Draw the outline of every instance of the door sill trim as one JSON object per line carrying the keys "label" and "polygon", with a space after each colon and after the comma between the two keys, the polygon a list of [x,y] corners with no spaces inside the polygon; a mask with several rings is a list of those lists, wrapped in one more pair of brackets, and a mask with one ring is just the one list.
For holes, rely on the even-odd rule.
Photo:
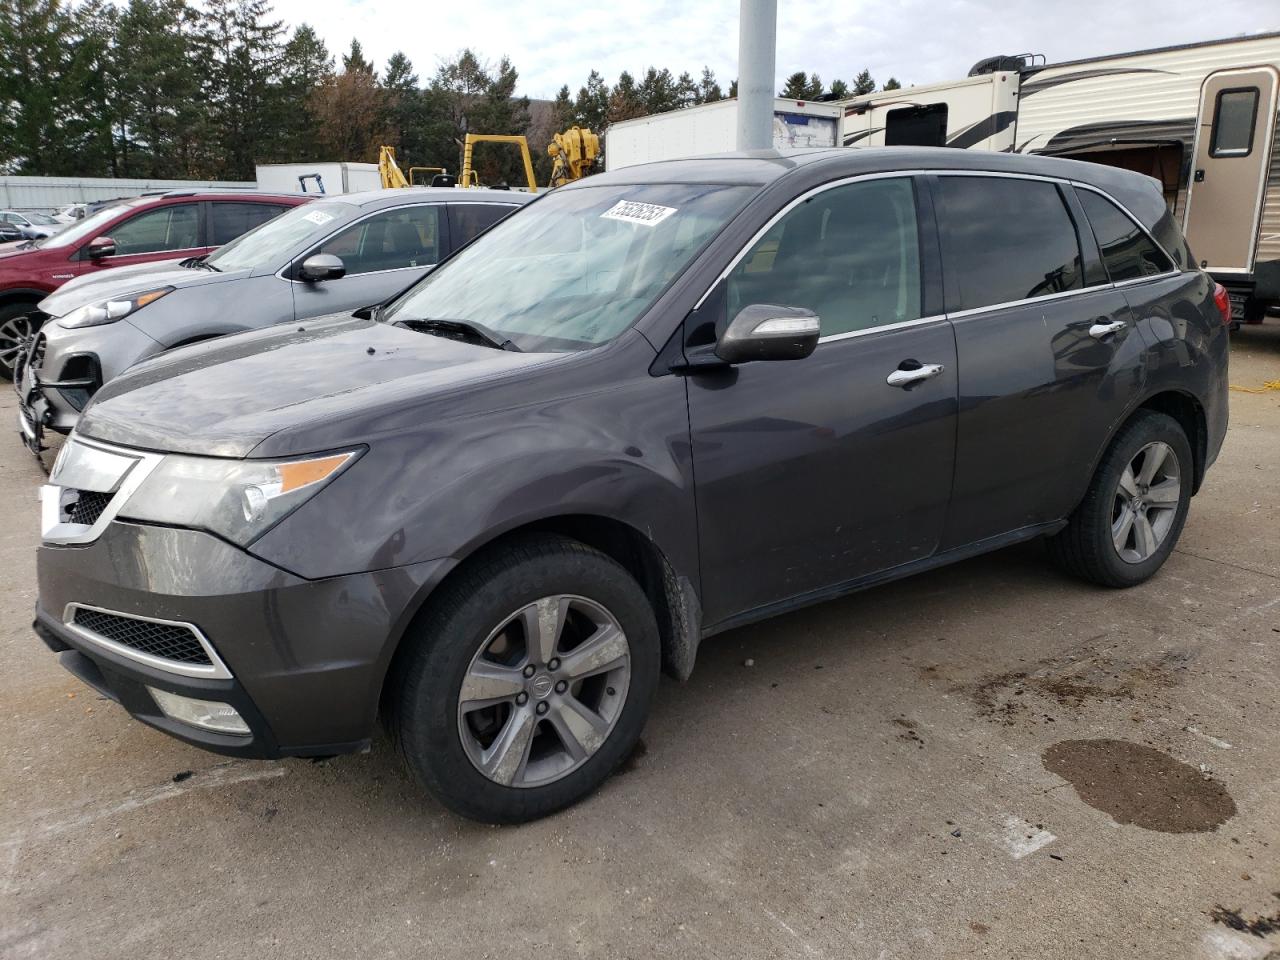
{"label": "door sill trim", "polygon": [[840,598],[847,595],[1019,543],[1056,533],[1065,527],[1067,520],[1058,520],[1024,527],[890,568],[751,609],[704,628],[701,635],[704,639],[713,635],[806,607]]}

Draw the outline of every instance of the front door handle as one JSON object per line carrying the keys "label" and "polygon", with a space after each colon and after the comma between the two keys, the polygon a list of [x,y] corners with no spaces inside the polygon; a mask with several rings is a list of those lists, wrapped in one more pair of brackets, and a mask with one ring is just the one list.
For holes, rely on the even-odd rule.
{"label": "front door handle", "polygon": [[946,368],[941,364],[919,364],[910,369],[897,369],[890,373],[885,381],[891,386],[907,388],[919,382],[938,376]]}
{"label": "front door handle", "polygon": [[1118,320],[1110,322],[1095,322],[1088,330],[1089,336],[1095,339],[1101,339],[1125,329],[1127,325],[1125,321]]}

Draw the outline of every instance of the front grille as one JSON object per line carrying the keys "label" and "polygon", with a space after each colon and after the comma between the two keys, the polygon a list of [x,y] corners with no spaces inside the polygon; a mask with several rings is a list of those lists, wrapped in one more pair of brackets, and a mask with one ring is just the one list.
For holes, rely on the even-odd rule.
{"label": "front grille", "polygon": [[67,512],[67,522],[91,526],[98,520],[113,498],[114,494],[91,491],[78,491],[78,499],[65,508]]}
{"label": "front grille", "polygon": [[191,628],[179,625],[163,623],[78,607],[74,612],[73,624],[98,636],[151,656],[185,664],[212,665],[211,660]]}
{"label": "front grille", "polygon": [[31,369],[37,373],[41,372],[47,346],[47,339],[44,333],[42,332],[37,334],[28,356],[28,364]]}

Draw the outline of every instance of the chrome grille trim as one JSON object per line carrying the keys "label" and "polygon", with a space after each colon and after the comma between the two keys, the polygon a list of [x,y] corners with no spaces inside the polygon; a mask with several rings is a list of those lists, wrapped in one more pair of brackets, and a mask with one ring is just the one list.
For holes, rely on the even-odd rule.
{"label": "chrome grille trim", "polygon": [[[211,679],[232,679],[233,675],[201,631],[193,623],[137,615],[72,601],[66,605],[63,615],[63,622],[66,629],[85,641],[124,658],[170,673],[188,677]],[[151,655],[105,637],[74,622],[76,611],[81,609],[132,620],[183,628],[189,631],[201,646],[209,660],[209,664],[192,664],[175,661]]]}
{"label": "chrome grille trim", "polygon": [[[132,494],[163,459],[163,455],[117,447],[79,437],[74,432],[63,445],[51,473],[50,482],[40,487],[42,542],[56,545],[86,544],[97,540]],[[111,495],[111,499],[90,524],[68,522],[66,508],[84,491]]]}

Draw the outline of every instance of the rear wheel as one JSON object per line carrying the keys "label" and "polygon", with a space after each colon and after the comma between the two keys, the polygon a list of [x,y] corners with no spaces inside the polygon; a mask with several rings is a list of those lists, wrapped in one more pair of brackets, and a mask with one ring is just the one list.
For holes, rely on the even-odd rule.
{"label": "rear wheel", "polygon": [[0,379],[13,380],[14,370],[21,351],[30,338],[39,328],[39,324],[27,316],[36,306],[30,303],[16,303],[0,306]]}
{"label": "rear wheel", "polygon": [[597,787],[630,752],[641,732],[657,682],[660,654],[656,620],[644,592],[626,570],[605,555],[567,538],[543,536],[522,540],[469,568],[448,584],[408,643],[415,644],[400,666],[392,719],[394,736],[414,776],[447,807],[465,816],[491,823],[533,820],[573,803]]}
{"label": "rear wheel", "polygon": [[1120,587],[1133,586],[1150,578],[1163,564],[1178,541],[1189,507],[1194,466],[1189,442],[1179,423],[1163,413],[1143,410],[1122,427],[1100,462],[1084,500],[1072,515],[1065,529],[1048,540],[1052,557],[1068,572],[1101,585]]}

